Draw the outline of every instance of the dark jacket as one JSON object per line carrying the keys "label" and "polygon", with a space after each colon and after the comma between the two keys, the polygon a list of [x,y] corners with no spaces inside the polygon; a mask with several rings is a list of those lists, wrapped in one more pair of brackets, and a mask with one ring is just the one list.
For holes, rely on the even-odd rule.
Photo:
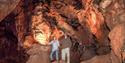
{"label": "dark jacket", "polygon": [[65,48],[70,47],[70,49],[72,44],[70,38],[68,36],[66,39],[64,38],[60,40],[60,44],[61,48]]}

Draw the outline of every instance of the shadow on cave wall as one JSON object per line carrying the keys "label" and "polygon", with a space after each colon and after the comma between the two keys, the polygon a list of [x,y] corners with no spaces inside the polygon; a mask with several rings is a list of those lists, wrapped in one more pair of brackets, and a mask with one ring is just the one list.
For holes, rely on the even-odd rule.
{"label": "shadow on cave wall", "polygon": [[12,13],[6,17],[1,23],[0,21],[0,63],[25,63],[26,57],[28,55],[25,54],[23,49],[18,50],[18,48],[17,50],[18,46],[17,43],[18,45],[18,40],[16,35],[15,22],[15,15]]}

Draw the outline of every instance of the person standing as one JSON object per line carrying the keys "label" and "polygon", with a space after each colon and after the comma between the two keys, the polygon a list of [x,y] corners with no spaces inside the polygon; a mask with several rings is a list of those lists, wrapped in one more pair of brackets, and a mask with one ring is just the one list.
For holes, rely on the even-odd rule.
{"label": "person standing", "polygon": [[49,44],[52,46],[51,51],[50,57],[51,61],[55,59],[53,57],[54,53],[57,61],[59,60],[59,54],[58,56],[59,52],[59,47],[60,45],[58,39],[57,40],[55,36],[54,39],[55,40],[52,40]]}
{"label": "person standing", "polygon": [[[60,45],[61,45],[61,48],[62,50],[61,50],[61,57],[63,61],[65,61],[66,63],[70,63],[70,49],[72,44],[71,42],[70,37],[68,37],[66,34],[64,34],[64,38],[62,40],[60,40]],[[67,58],[67,59],[66,58]],[[67,60],[67,61],[66,60]]]}

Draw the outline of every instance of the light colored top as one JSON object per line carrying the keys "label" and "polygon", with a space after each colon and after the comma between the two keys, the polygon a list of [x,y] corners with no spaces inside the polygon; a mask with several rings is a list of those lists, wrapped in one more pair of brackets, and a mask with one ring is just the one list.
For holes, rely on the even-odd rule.
{"label": "light colored top", "polygon": [[50,43],[51,46],[52,44],[52,51],[55,51],[59,49],[58,47],[60,46],[59,41],[57,40],[52,40]]}

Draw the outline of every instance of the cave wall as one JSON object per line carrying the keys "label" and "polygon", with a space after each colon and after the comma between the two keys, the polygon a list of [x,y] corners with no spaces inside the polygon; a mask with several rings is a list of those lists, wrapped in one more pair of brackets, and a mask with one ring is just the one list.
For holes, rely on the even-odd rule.
{"label": "cave wall", "polygon": [[[16,4],[17,5],[12,5],[12,7],[11,7],[9,3],[9,8],[5,5],[5,9],[4,13],[2,10],[3,8],[1,5],[0,10],[0,15],[2,22],[1,23],[5,21],[4,25],[2,24],[0,24],[4,26],[0,28],[3,31],[3,30],[5,26],[8,32],[8,30],[14,33],[12,34],[17,37],[16,40],[17,38],[16,45],[17,43],[20,50],[20,46],[23,46],[23,44],[25,41],[26,40],[30,40],[32,38],[32,28],[31,26],[32,22],[31,22],[35,13],[39,12],[43,14],[42,18],[40,15],[40,19],[44,19],[50,27],[51,28],[53,28],[55,26],[59,29],[64,31],[73,38],[77,39],[77,41],[88,45],[88,43],[91,44],[94,42],[98,42],[100,47],[107,46],[111,45],[112,50],[114,50],[115,54],[121,58],[120,54],[122,54],[119,51],[120,51],[119,47],[122,48],[120,44],[118,43],[120,42],[123,43],[123,41],[117,41],[119,42],[114,41],[112,41],[113,39],[108,39],[109,32],[112,33],[114,33],[115,36],[115,32],[110,32],[111,31],[116,27],[117,29],[117,25],[120,25],[121,23],[125,23],[125,13],[124,9],[125,5],[125,1],[123,0],[81,0],[75,1],[77,0],[63,0],[65,1],[59,0],[51,0],[53,1],[48,0],[44,1],[46,0],[40,1],[42,0],[21,0],[18,4],[18,1],[16,0],[14,4]],[[1,32],[0,35],[2,36],[4,33],[5,32]],[[28,36],[31,35],[28,39],[27,38],[26,36]],[[93,37],[95,37],[95,40],[97,41],[94,41]],[[4,17],[6,16],[4,15],[9,15],[5,18]],[[35,19],[37,20],[37,14],[36,17]],[[3,50],[1,47],[1,51]],[[109,40],[111,40],[111,41],[110,43]],[[2,20],[3,18],[4,18],[4,20]],[[116,45],[113,44],[116,43]],[[114,46],[118,45],[117,46],[117,47]],[[0,3],[2,2],[1,0]],[[119,54],[117,53],[118,52],[119,52]],[[8,2],[10,2],[9,0]],[[118,31],[120,31],[119,29]],[[48,30],[47,32],[49,32]],[[2,37],[1,39],[3,39]],[[2,42],[4,42],[3,40]],[[31,41],[27,41],[29,42]],[[102,48],[101,50],[103,50]],[[40,4],[42,5],[39,5]],[[6,12],[8,13],[5,13]]]}
{"label": "cave wall", "polygon": [[[124,48],[124,28],[123,30],[124,27],[125,19],[123,18],[125,14],[124,15],[125,11],[124,12],[125,5],[124,0],[107,0],[107,2],[109,2],[107,6],[103,8],[103,6],[101,6],[101,12],[103,13],[105,20],[105,22],[108,27],[110,31],[109,36],[108,34],[109,38],[111,47],[112,51],[113,51],[120,61],[121,62],[119,63],[124,62],[124,53],[123,55],[124,51],[123,52]],[[105,3],[101,2],[104,4],[107,4]],[[104,2],[106,2],[105,0]]]}
{"label": "cave wall", "polygon": [[15,25],[16,29],[16,33],[15,31],[17,38],[18,36],[18,46],[20,47],[21,46],[22,48],[25,38],[25,36],[29,35],[30,33],[31,35],[31,26],[30,28],[31,22],[31,17],[33,5],[32,6],[32,1],[29,1],[21,0],[14,10],[11,12],[15,14],[15,18],[14,16],[15,20],[15,23],[16,27]]}
{"label": "cave wall", "polygon": [[1,0],[0,3],[0,21],[4,19],[5,17],[11,13],[18,4],[20,0],[8,0],[10,1],[6,0]]}
{"label": "cave wall", "polygon": [[4,20],[0,22],[0,33],[1,31],[0,40],[0,45],[1,43],[0,48],[0,53],[1,51],[0,56],[1,60],[0,58],[0,63],[25,63],[26,58],[24,57],[28,56],[24,53],[23,49],[20,49],[19,51],[18,46],[18,38],[16,32],[17,32],[16,29],[16,21],[15,16],[17,16],[13,13],[10,13]]}
{"label": "cave wall", "polygon": [[[16,19],[16,31],[17,31],[18,40],[20,44],[24,41],[24,39],[25,38],[24,35],[30,34],[31,29],[29,24],[31,24],[31,13],[35,11],[33,11],[34,6],[36,6],[38,2],[40,2],[43,3],[43,6],[45,5],[46,6],[46,8],[48,8],[48,11],[50,11],[50,14],[53,14],[54,12],[55,11],[55,13],[57,13],[57,15],[54,16],[54,15],[48,15],[48,16],[50,16],[50,19],[52,17],[56,18],[56,21],[59,22],[58,27],[62,26],[62,28],[64,28],[68,30],[64,32],[67,32],[67,34],[71,35],[71,36],[73,36],[78,39],[79,41],[81,41],[81,42],[86,42],[88,39],[87,38],[92,39],[92,34],[94,34],[96,37],[97,38],[98,42],[103,43],[103,44],[106,42],[108,43],[108,41],[106,37],[108,33],[108,30],[105,28],[105,25],[103,21],[104,21],[104,19],[103,16],[101,15],[100,11],[97,10],[98,9],[96,6],[94,6],[92,1],[86,1],[86,0],[80,1],[80,0],[77,1],[74,0],[72,2],[69,2],[70,0],[68,0],[63,2],[60,0],[60,1],[37,1],[37,0],[36,1],[33,0],[33,1],[25,1],[25,0],[21,0],[13,12],[12,12],[17,15],[15,18]],[[48,18],[47,18],[47,15],[45,14],[46,16],[42,18],[45,18],[46,20],[51,24],[53,24],[49,22],[49,20],[47,20]],[[67,23],[63,25],[60,21],[61,19],[63,22]],[[97,23],[93,25],[93,21],[97,21]],[[96,16],[95,18],[92,18],[95,13],[95,16]],[[103,24],[104,24],[104,27],[100,27],[103,26]],[[106,32],[103,31],[103,28]],[[90,6],[86,6],[90,4]],[[77,23],[73,23],[73,21]],[[74,29],[78,29],[78,30],[74,30]],[[85,36],[81,36],[81,35],[85,35]],[[89,14],[92,14],[92,15],[89,15]],[[99,18],[98,15],[100,15]],[[95,19],[95,20],[92,20],[92,19]],[[65,9],[66,11],[63,10]],[[43,13],[44,11],[42,11]],[[86,11],[88,11],[87,13]],[[26,25],[28,25],[27,27]],[[79,30],[78,28],[80,28]],[[47,9],[44,9],[47,10]],[[25,26],[26,26],[26,29]],[[85,2],[87,2],[85,3]],[[53,10],[55,10],[53,11]],[[1,16],[3,16],[1,15]],[[59,17],[61,17],[59,18]],[[84,17],[82,18],[82,17]],[[86,17],[88,17],[86,18]],[[100,18],[102,18],[100,19]],[[101,24],[101,23],[103,23]],[[95,26],[95,25],[97,25]],[[71,27],[69,28],[69,27]],[[93,31],[93,30],[95,30]],[[95,31],[97,31],[95,32]],[[91,42],[91,40],[90,41]],[[52,11],[51,10],[52,10]],[[46,12],[46,11],[45,11]],[[102,22],[101,21],[102,21]],[[66,26],[65,26],[66,25]],[[97,32],[97,33],[96,32]],[[104,39],[105,38],[105,39]]]}
{"label": "cave wall", "polygon": [[[28,7],[30,8],[24,8],[24,7],[29,5],[30,4],[30,0],[29,2],[20,1],[19,4],[11,5],[14,7],[9,6],[11,7],[8,7],[12,9],[9,9],[9,12],[12,12],[8,14],[10,15],[7,15],[4,19],[3,18],[2,14],[0,18],[4,20],[1,21],[0,24],[0,30],[1,28],[0,33],[1,31],[0,40],[1,41],[0,44],[1,44],[0,47],[0,56],[1,60],[0,58],[0,63],[25,63],[27,59],[28,55],[25,53],[23,47],[22,49],[24,39],[25,39],[24,37],[28,35],[30,33],[30,29],[29,27],[31,26],[27,26],[30,24],[30,16],[31,12],[27,13],[27,11],[28,11],[32,8]],[[6,15],[6,13],[3,14]],[[9,0],[8,2],[10,2]],[[14,2],[16,2],[15,0]],[[5,10],[6,12],[6,9]],[[12,10],[14,11],[11,11]],[[26,17],[27,16],[29,17]]]}

